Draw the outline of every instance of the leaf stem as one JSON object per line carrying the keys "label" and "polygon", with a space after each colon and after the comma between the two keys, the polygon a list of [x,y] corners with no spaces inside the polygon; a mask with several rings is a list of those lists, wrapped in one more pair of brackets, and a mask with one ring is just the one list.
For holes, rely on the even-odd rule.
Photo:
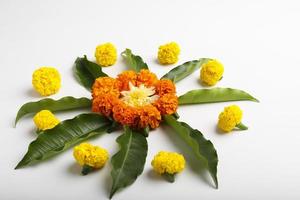
{"label": "leaf stem", "polygon": [[240,123],[235,126],[241,130],[246,130],[249,128],[241,122],[242,123]]}
{"label": "leaf stem", "polygon": [[81,173],[83,174],[81,175],[86,175],[93,171],[94,169],[94,168],[88,165],[83,165]]}
{"label": "leaf stem", "polygon": [[175,181],[175,174],[164,173],[163,175],[162,173],[162,177],[169,182],[172,183]]}

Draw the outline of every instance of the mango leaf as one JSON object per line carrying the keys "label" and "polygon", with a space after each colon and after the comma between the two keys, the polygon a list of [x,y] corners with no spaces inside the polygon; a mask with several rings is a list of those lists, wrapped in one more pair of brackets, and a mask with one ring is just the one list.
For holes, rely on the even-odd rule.
{"label": "mango leaf", "polygon": [[243,101],[247,100],[250,101],[259,102],[258,100],[246,92],[241,90],[229,88],[214,88],[212,89],[204,89],[192,90],[180,96],[178,100],[180,105],[189,104],[195,104],[212,103],[219,102],[238,101]]}
{"label": "mango leaf", "polygon": [[183,63],[183,64],[176,67],[171,70],[160,79],[169,79],[173,81],[174,83],[178,82],[186,77],[191,74],[198,69],[205,63],[212,59],[206,58],[202,58],[198,60],[195,60]]}
{"label": "mango leaf", "polygon": [[111,159],[112,169],[111,174],[113,182],[110,194],[110,199],[112,198],[116,191],[132,184],[142,172],[143,170],[147,154],[148,147],[146,138],[140,133],[132,130],[128,127],[124,127],[124,134],[120,135],[116,140],[120,147],[120,149]]}
{"label": "mango leaf", "polygon": [[169,115],[166,115],[163,117],[165,122],[174,129],[177,134],[189,145],[195,154],[198,159],[205,163],[205,165],[207,168],[215,184],[216,188],[218,188],[217,170],[218,160],[218,156],[216,151],[213,145],[210,140],[205,139],[203,135],[199,130],[195,129],[194,129],[187,124],[186,123],[177,121],[173,116]]}
{"label": "mango leaf", "polygon": [[93,84],[96,78],[108,76],[108,75],[103,72],[101,66],[95,63],[88,60],[86,56],[82,57],[84,58],[80,58],[78,57],[75,62],[74,73],[75,76],[79,83],[83,86],[88,90],[90,91]]}
{"label": "mango leaf", "polygon": [[126,50],[121,53],[121,54],[125,60],[127,64],[130,69],[135,71],[138,72],[142,69],[148,69],[148,67],[147,65],[140,56],[132,54],[132,51],[130,49],[126,49]]}
{"label": "mango leaf", "polygon": [[111,123],[108,119],[103,116],[96,114],[91,113],[89,114],[82,114],[72,119],[66,120],[62,122],[52,129],[46,130],[41,132],[37,138],[37,139],[30,143],[29,147],[27,152],[23,158],[18,164],[15,169],[23,167],[35,162],[39,162],[47,158],[55,155],[60,153],[66,149],[72,146],[93,136],[99,135],[104,132],[109,127]]}
{"label": "mango leaf", "polygon": [[58,100],[55,100],[50,98],[46,98],[42,100],[34,102],[29,102],[23,105],[22,105],[17,114],[15,121],[15,126],[19,120],[24,116],[28,114],[35,113],[45,109],[49,110],[53,112],[58,111],[70,110],[80,108],[91,107],[91,100],[87,98],[84,97],[80,98],[76,98],[69,96],[62,98]]}

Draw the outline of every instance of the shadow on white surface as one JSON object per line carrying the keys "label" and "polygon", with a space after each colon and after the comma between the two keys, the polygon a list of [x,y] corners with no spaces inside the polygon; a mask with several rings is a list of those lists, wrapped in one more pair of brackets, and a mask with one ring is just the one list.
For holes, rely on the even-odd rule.
{"label": "shadow on white surface", "polygon": [[29,89],[25,91],[25,96],[31,97],[34,98],[41,98],[42,96],[37,93],[31,86],[30,88],[27,88]]}

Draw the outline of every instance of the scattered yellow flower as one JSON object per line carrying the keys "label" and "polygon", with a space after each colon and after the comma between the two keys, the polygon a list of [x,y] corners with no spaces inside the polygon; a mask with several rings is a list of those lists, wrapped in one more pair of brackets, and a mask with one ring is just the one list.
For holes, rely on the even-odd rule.
{"label": "scattered yellow flower", "polygon": [[75,159],[79,165],[84,166],[86,165],[95,169],[102,168],[105,164],[108,159],[109,155],[107,150],[97,146],[94,146],[88,143],[81,143],[81,144],[75,147],[74,148],[73,155]]}
{"label": "scattered yellow flower", "polygon": [[37,92],[43,96],[48,96],[54,94],[58,92],[61,86],[61,78],[59,73],[55,68],[51,67],[42,67],[36,70],[35,70],[32,76],[32,84],[34,88]]}
{"label": "scattered yellow flower", "polygon": [[158,50],[158,59],[159,63],[165,65],[169,64],[173,64],[177,62],[180,52],[180,48],[178,44],[174,42],[171,42],[164,45],[161,45]]}
{"label": "scattered yellow flower", "polygon": [[95,57],[98,64],[102,66],[110,66],[116,63],[117,57],[117,51],[115,46],[111,43],[106,43],[97,46],[95,52]]}
{"label": "scattered yellow flower", "polygon": [[160,174],[175,174],[180,172],[184,169],[185,165],[185,160],[183,156],[183,155],[173,152],[160,151],[158,154],[157,153],[151,163],[152,166],[155,171]]}
{"label": "scattered yellow flower", "polygon": [[229,132],[235,128],[236,127],[241,128],[239,129],[246,130],[247,128],[247,127],[241,123],[242,117],[243,114],[241,109],[236,105],[232,105],[224,108],[224,111],[219,114],[218,127],[225,132]]}
{"label": "scattered yellow flower", "polygon": [[39,131],[40,130],[45,130],[54,128],[56,125],[60,123],[60,120],[56,118],[54,114],[51,111],[47,110],[43,110],[39,112],[34,116],[33,120]]}
{"label": "scattered yellow flower", "polygon": [[210,60],[202,66],[200,74],[200,78],[203,83],[209,86],[213,86],[214,85],[221,79],[223,75],[224,69],[223,65],[218,61],[216,60]]}

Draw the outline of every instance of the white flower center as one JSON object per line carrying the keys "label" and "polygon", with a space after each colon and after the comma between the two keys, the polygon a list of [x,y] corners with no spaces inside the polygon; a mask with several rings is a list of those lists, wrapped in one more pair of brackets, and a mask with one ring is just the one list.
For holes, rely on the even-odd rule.
{"label": "white flower center", "polygon": [[138,107],[147,105],[152,103],[160,97],[157,95],[155,95],[155,88],[153,87],[145,87],[142,83],[139,87],[135,87],[130,81],[129,83],[129,91],[123,91],[120,93],[124,96],[120,99],[122,100],[128,105],[135,107]]}

